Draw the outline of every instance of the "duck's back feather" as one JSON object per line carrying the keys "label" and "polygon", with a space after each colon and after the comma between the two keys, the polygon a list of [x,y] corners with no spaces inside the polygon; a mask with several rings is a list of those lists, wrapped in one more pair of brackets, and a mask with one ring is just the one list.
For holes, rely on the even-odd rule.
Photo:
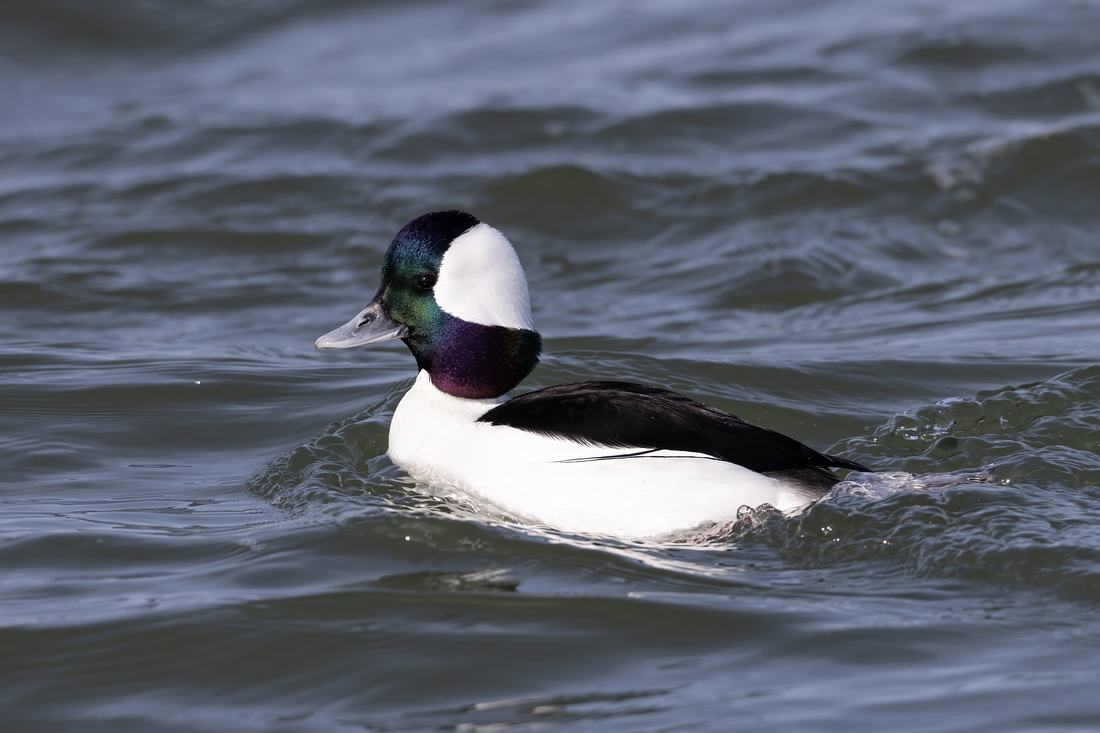
{"label": "duck's back feather", "polygon": [[481,415],[478,421],[598,446],[696,452],[739,465],[756,472],[827,487],[838,480],[828,467],[866,471],[870,470],[852,461],[818,452],[793,439],[672,391],[635,383],[612,381],[595,381],[554,386],[515,397]]}

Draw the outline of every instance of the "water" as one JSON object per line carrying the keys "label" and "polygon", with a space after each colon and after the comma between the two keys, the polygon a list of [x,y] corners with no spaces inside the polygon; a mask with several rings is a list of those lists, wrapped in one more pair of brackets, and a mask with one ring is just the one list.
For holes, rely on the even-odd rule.
{"label": "water", "polygon": [[[417,2],[154,0],[0,2],[0,707],[6,731],[622,730],[1063,731],[1100,728],[1097,609],[1100,598],[1100,371],[1095,324],[1100,313],[1100,4],[1085,0],[995,2]],[[756,510],[701,544],[656,545],[565,534],[420,494],[384,456],[388,417],[415,375],[401,343],[339,353],[314,351],[313,339],[348,319],[373,292],[383,249],[405,220],[447,206],[466,208],[510,235],[525,265],[547,354],[526,387],[615,376],[669,387],[881,470],[794,517]]]}

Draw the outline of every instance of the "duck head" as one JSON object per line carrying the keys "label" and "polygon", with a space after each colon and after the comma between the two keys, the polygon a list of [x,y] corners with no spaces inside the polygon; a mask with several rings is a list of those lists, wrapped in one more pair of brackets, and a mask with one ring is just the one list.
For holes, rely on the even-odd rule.
{"label": "duck head", "polygon": [[532,322],[526,278],[514,249],[500,232],[462,211],[441,211],[422,215],[403,226],[387,249],[381,270],[381,286],[370,303],[351,321],[316,340],[316,348],[346,348],[399,338],[411,349],[419,369],[427,372],[437,389],[458,397],[478,399],[496,398],[506,394],[530,373],[539,360],[541,340]]}

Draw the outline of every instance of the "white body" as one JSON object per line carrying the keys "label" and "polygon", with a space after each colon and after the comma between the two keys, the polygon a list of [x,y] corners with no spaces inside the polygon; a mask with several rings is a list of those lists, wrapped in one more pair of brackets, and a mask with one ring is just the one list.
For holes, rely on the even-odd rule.
{"label": "white body", "polygon": [[736,518],[740,506],[755,507],[766,503],[782,510],[799,507],[814,498],[801,490],[740,466],[697,453],[663,451],[621,460],[583,460],[638,452],[638,449],[616,449],[588,446],[502,426],[476,422],[481,415],[506,399],[476,400],[453,397],[435,388],[426,372],[422,372],[395,411],[390,430],[388,456],[415,479],[437,489],[455,489],[483,499],[518,519],[571,532],[605,534],[625,538],[658,537]]}

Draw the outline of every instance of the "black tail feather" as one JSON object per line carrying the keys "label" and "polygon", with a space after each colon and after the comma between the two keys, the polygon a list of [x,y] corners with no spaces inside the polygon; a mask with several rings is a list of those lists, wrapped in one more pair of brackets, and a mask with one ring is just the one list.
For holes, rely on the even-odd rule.
{"label": "black tail feather", "polygon": [[843,468],[851,470],[870,473],[875,471],[856,462],[843,458],[827,454],[822,454],[830,461],[829,466],[835,468]]}

